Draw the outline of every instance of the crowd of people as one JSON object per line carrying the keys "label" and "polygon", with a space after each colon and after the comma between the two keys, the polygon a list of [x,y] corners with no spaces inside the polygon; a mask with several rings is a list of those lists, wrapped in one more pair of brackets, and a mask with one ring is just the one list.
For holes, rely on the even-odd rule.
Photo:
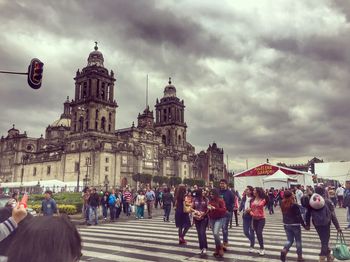
{"label": "crowd of people", "polygon": [[[243,232],[249,243],[248,253],[255,253],[261,256],[265,256],[264,241],[264,230],[267,212],[272,215],[276,206],[280,207],[287,240],[280,253],[281,261],[286,261],[290,249],[295,241],[298,261],[304,261],[302,247],[302,228],[309,231],[312,223],[322,244],[318,260],[330,262],[334,260],[329,247],[331,227],[332,222],[338,232],[342,232],[335,213],[335,209],[337,205],[341,208],[345,207],[350,220],[350,183],[346,188],[340,187],[336,188],[323,186],[309,187],[298,186],[292,189],[276,189],[265,190],[260,187],[247,186],[241,197],[234,189],[230,188],[226,179],[221,179],[218,189],[212,186],[200,188],[196,186],[190,187],[182,184],[176,187],[151,188],[148,184],[144,189],[131,190],[127,187],[122,190],[114,189],[109,192],[99,192],[94,188],[85,188],[82,195],[84,216],[88,225],[98,224],[99,208],[101,206],[103,219],[107,221],[108,213],[110,222],[116,221],[122,212],[131,217],[132,209],[135,214],[136,219],[143,219],[145,208],[147,208],[147,217],[151,220],[153,208],[161,207],[164,211],[163,222],[169,222],[171,209],[174,208],[175,225],[178,229],[178,245],[187,245],[186,234],[193,225],[197,231],[199,250],[200,255],[205,256],[208,248],[207,231],[211,231],[214,239],[215,249],[213,255],[219,258],[224,257],[224,253],[229,249],[229,230],[232,226],[233,216],[237,227],[239,225],[238,216],[242,213]],[[50,191],[45,191],[45,198],[42,202],[42,216],[34,217],[27,213],[26,209],[18,202],[18,196],[14,195],[5,208],[0,210],[0,261],[14,262],[19,261],[65,261],[69,262],[78,261],[81,255],[81,241],[78,231],[66,215],[54,216],[59,213]],[[54,252],[47,246],[48,242],[56,247]],[[35,255],[36,250],[40,250],[40,257]],[[255,239],[259,242],[256,249]]]}
{"label": "crowd of people", "polygon": [[[266,210],[270,215],[274,213],[274,207],[279,206],[282,212],[283,223],[287,238],[286,243],[281,251],[280,256],[281,261],[286,261],[289,250],[295,241],[298,262],[304,261],[302,253],[302,227],[306,230],[310,230],[311,221],[319,237],[321,244],[321,249],[319,255],[319,261],[332,262],[334,258],[329,247],[331,224],[333,224],[338,232],[342,232],[335,213],[336,204],[341,208],[346,207],[350,223],[350,183],[346,189],[340,186],[336,190],[332,187],[325,187],[321,185],[314,187],[309,187],[298,186],[292,189],[276,189],[265,190],[260,187],[247,186],[241,198],[234,190],[229,188],[226,179],[221,179],[219,189],[196,188],[191,190],[182,185],[177,188],[175,194],[175,222],[178,229],[179,245],[186,244],[185,236],[192,224],[195,225],[198,237],[198,242],[201,256],[207,253],[208,245],[206,233],[209,227],[212,232],[215,244],[214,257],[223,257],[225,251],[229,250],[229,225],[234,213],[236,217],[236,225],[238,225],[237,214],[242,213],[243,231],[249,242],[248,253],[256,253],[261,256],[265,256],[264,241],[264,229],[266,221]],[[257,239],[259,247],[255,249],[255,239]],[[350,224],[346,229],[350,228]]]}

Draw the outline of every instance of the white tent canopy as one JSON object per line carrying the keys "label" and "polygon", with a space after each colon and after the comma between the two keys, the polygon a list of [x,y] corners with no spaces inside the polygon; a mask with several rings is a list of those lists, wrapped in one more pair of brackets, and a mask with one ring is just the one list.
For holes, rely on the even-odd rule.
{"label": "white tent canopy", "polygon": [[289,188],[291,182],[297,182],[297,178],[293,178],[287,175],[282,171],[281,170],[277,170],[275,173],[269,176],[263,178],[263,182],[264,188],[283,188],[281,187]]}

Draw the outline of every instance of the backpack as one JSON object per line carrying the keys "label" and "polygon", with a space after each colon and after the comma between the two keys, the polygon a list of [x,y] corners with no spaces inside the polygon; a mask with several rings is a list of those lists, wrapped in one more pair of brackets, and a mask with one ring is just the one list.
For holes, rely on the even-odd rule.
{"label": "backpack", "polygon": [[116,197],[114,195],[110,195],[108,200],[108,204],[111,206],[114,206],[116,202]]}
{"label": "backpack", "polygon": [[312,221],[313,221],[314,226],[324,226],[330,224],[331,220],[331,211],[326,203],[323,208],[317,210],[311,208]]}

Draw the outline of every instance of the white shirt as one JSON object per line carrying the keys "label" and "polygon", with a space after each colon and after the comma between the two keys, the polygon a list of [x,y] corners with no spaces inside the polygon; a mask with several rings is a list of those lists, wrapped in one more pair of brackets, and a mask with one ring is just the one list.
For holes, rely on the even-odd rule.
{"label": "white shirt", "polygon": [[299,189],[297,190],[296,191],[296,196],[297,204],[300,205],[301,205],[301,199],[303,196],[303,192]]}
{"label": "white shirt", "polygon": [[343,196],[344,194],[344,188],[342,187],[338,187],[336,191],[336,195],[339,196]]}
{"label": "white shirt", "polygon": [[251,197],[246,197],[245,205],[244,206],[244,210],[246,210],[250,208],[250,205]]}

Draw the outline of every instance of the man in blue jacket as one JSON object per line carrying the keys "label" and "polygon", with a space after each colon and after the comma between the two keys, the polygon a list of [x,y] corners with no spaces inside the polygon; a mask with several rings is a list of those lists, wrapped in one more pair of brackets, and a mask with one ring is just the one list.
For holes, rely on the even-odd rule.
{"label": "man in blue jacket", "polygon": [[227,211],[226,213],[225,220],[222,227],[223,239],[223,245],[224,251],[226,251],[228,247],[228,229],[229,223],[232,217],[234,208],[234,196],[232,191],[228,189],[228,184],[226,179],[221,179],[220,182],[220,194],[221,198],[223,198],[225,202]]}

